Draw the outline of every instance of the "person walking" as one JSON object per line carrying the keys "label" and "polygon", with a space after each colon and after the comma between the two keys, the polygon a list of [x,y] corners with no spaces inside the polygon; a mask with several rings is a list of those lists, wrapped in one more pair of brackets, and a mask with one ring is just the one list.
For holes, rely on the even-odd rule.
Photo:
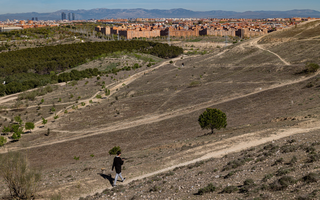
{"label": "person walking", "polygon": [[124,161],[121,157],[120,159],[121,153],[120,151],[117,152],[117,156],[114,159],[112,167],[112,172],[115,167],[116,174],[115,179],[113,185],[114,188],[116,185],[116,183],[119,176],[122,180],[123,183],[125,180],[126,179],[122,177],[121,172],[121,166],[123,165]]}

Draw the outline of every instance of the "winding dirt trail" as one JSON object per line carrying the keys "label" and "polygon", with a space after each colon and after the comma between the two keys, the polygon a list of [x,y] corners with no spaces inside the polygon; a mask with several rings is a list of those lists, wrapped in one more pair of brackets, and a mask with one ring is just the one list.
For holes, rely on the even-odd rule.
{"label": "winding dirt trail", "polygon": [[[195,105],[179,109],[173,111],[160,114],[149,114],[142,117],[138,117],[135,119],[131,119],[125,120],[111,124],[105,125],[92,129],[82,130],[82,135],[71,136],[75,134],[70,134],[69,133],[70,137],[57,141],[53,141],[36,145],[30,147],[20,148],[8,148],[0,150],[0,154],[5,153],[9,151],[23,150],[41,147],[56,144],[67,142],[69,141],[81,139],[93,136],[107,133],[131,128],[136,127],[142,125],[150,124],[162,121],[168,119],[184,115],[212,106],[232,101],[239,99],[244,98],[260,93],[289,85],[290,85],[305,81],[314,77],[319,74],[319,72],[309,76],[303,77],[299,79],[278,84],[273,85],[267,88],[263,88],[259,89],[247,94],[241,95],[234,97],[221,100],[220,101],[212,100]],[[137,74],[122,82],[118,84],[111,89],[114,93],[116,89],[121,87],[123,83],[129,84],[137,78],[141,76],[145,71],[144,71],[139,74]],[[163,63],[156,68],[163,66],[167,63]],[[73,133],[73,131],[62,131],[64,132]],[[78,133],[80,131],[74,131],[74,133]],[[149,70],[156,69],[154,68]]]}

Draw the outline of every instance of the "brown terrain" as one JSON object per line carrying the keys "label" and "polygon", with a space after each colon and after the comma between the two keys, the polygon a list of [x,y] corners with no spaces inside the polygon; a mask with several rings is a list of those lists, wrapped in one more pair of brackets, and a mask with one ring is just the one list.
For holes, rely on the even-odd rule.
{"label": "brown terrain", "polygon": [[[320,37],[319,32],[320,20],[301,24],[297,27],[235,44],[224,48],[211,47],[205,44],[196,46],[201,50],[209,50],[207,54],[184,55],[170,60],[156,60],[157,64],[147,68],[146,62],[131,55],[108,56],[104,59],[81,66],[79,68],[97,67],[101,70],[107,69],[112,63],[119,63],[118,66],[137,63],[144,66],[134,71],[120,72],[116,75],[104,76],[57,85],[52,87],[54,91],[43,96],[38,96],[35,101],[16,100],[19,94],[7,96],[0,98],[0,122],[2,127],[8,125],[14,116],[20,115],[23,121],[36,121],[36,128],[30,133],[24,134],[19,142],[9,142],[0,149],[1,155],[11,151],[26,152],[31,167],[41,169],[42,176],[37,199],[107,199],[302,199],[317,199],[320,159],[320,141],[317,137],[320,127],[320,96],[319,92],[320,78],[318,72],[310,74],[301,73],[308,62],[319,63]],[[217,108],[226,113],[228,126],[212,134],[207,130],[201,130],[197,121],[200,114],[208,107]],[[111,172],[113,156],[109,156],[108,151],[115,146],[120,146],[125,160],[123,175],[127,180],[111,190],[111,184],[115,174]],[[197,192],[212,182],[215,191],[201,195]],[[4,198],[9,194],[4,182],[0,178],[0,193]],[[111,95],[105,96],[102,85],[111,90]],[[48,124],[42,125],[41,116],[48,119]],[[184,44],[188,49],[193,44]],[[42,98],[43,103],[38,106]],[[53,119],[56,114],[59,118]],[[50,111],[54,107],[55,111]]]}

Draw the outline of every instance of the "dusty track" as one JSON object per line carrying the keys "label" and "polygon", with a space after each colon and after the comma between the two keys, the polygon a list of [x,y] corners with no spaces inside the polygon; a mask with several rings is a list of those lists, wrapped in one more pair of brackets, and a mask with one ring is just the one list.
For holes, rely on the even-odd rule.
{"label": "dusty track", "polygon": [[[0,151],[0,153],[6,153],[7,151],[20,150],[30,149],[40,147],[51,145],[84,138],[107,133],[115,131],[122,130],[143,125],[150,124],[162,121],[168,119],[191,113],[195,111],[207,108],[207,107],[224,103],[239,99],[248,97],[252,95],[260,93],[289,85],[294,84],[305,81],[314,77],[320,73],[316,73],[311,76],[303,77],[299,79],[292,81],[288,81],[280,84],[276,84],[267,88],[262,88],[253,92],[244,95],[240,95],[235,97],[222,100],[218,101],[214,100],[209,101],[196,105],[179,109],[169,112],[161,114],[151,114],[141,117],[139,117],[134,120],[125,120],[120,123],[109,124],[107,127],[103,126],[92,129],[83,130],[81,135],[79,135],[72,137],[66,138],[62,140],[57,141],[53,141],[46,143],[44,143],[30,147],[22,148],[13,148]],[[141,76],[145,71],[135,75],[137,76],[133,76],[126,80],[118,84],[111,89],[113,94],[116,89],[121,87],[123,83],[129,84],[137,78]],[[166,64],[164,63],[156,67],[158,68]],[[154,68],[149,70],[156,69]],[[72,133],[70,130],[69,133]],[[68,135],[74,135],[70,134]]]}

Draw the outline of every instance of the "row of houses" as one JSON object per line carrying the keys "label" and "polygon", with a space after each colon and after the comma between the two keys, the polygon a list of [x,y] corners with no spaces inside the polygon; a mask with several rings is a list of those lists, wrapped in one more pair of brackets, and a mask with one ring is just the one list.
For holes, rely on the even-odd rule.
{"label": "row of houses", "polygon": [[221,27],[199,26],[188,26],[184,27],[178,26],[179,27],[171,26],[167,27],[159,26],[150,26],[144,27],[136,26],[138,27],[131,26],[127,26],[123,25],[118,27],[111,27],[107,26],[105,27],[96,26],[95,31],[99,32],[105,35],[110,35],[115,34],[123,37],[127,39],[140,38],[149,38],[165,36],[178,37],[204,36],[206,35],[211,36],[237,36],[241,38],[259,36],[269,33],[267,28],[246,27],[242,28],[230,27]]}

